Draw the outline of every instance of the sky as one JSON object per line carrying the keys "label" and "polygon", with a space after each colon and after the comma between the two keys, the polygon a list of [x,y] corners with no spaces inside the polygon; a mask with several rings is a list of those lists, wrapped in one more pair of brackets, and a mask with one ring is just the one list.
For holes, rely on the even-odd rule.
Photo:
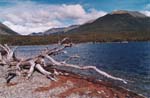
{"label": "sky", "polygon": [[148,16],[150,16],[150,0],[0,0],[0,22],[8,26],[8,27],[22,35],[27,35],[34,32],[42,32],[47,30],[51,28],[64,27],[77,24],[83,24],[89,21],[96,19],[105,15],[113,11],[120,10],[125,10],[138,11]]}

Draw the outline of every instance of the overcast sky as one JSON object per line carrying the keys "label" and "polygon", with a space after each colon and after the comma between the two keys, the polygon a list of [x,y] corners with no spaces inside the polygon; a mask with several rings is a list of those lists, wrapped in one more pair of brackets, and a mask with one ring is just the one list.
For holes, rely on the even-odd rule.
{"label": "overcast sky", "polygon": [[139,11],[143,13],[148,16],[150,16],[150,0],[0,0],[0,21],[15,31],[23,35],[26,35],[33,32],[42,32],[48,29],[56,27],[62,27],[71,25],[76,24],[82,24],[88,21],[95,19],[115,10],[128,10]]}

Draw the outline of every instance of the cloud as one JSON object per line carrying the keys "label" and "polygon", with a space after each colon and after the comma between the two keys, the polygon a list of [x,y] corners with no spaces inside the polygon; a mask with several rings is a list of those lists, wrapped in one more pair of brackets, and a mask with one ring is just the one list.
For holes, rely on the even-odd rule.
{"label": "cloud", "polygon": [[98,11],[94,9],[91,9],[89,13],[85,13],[84,15],[77,19],[76,18],[76,22],[79,24],[82,24],[92,20],[96,20],[95,19],[105,15],[107,13],[103,11]]}
{"label": "cloud", "polygon": [[140,12],[147,16],[150,17],[150,11],[146,10],[147,11],[142,11]]}
{"label": "cloud", "polygon": [[0,18],[2,21],[3,19],[3,23],[8,26],[12,29],[19,33],[23,35],[26,35],[33,32],[41,32],[54,27],[58,27],[67,26],[73,24],[82,24],[90,20],[91,20],[95,19],[106,14],[106,12],[102,11],[98,11],[94,9],[88,9],[88,11],[85,10],[82,5],[78,4],[66,5],[67,4],[55,5],[41,4],[29,1],[25,2],[15,2],[15,4],[7,6],[1,7],[0,8],[0,13],[1,11]]}
{"label": "cloud", "polygon": [[150,4],[146,4],[143,11],[140,11],[140,12],[149,17],[150,17]]}

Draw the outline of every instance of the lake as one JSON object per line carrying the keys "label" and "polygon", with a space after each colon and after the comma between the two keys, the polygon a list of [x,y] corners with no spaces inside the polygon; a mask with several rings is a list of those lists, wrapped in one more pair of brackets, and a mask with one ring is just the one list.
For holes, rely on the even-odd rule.
{"label": "lake", "polygon": [[[63,60],[69,56],[74,55],[72,54],[77,54],[81,57],[77,59],[75,59],[69,62],[70,63],[81,65],[92,65],[96,66],[100,69],[105,71],[115,76],[128,80],[132,81],[123,86],[134,91],[140,94],[142,94],[148,97],[150,97],[150,42],[130,42],[128,43],[85,43],[77,44],[70,48],[68,48],[65,50],[69,53],[65,54],[61,54],[60,56],[56,56],[55,58],[60,61]],[[51,48],[56,46],[54,45],[44,45],[42,46],[20,46],[17,48],[16,55],[19,57],[30,57],[34,56],[38,54],[47,47]]]}

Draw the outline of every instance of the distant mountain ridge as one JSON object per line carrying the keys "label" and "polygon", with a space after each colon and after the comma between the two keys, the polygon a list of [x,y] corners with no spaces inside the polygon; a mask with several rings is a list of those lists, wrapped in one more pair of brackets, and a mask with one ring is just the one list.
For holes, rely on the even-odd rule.
{"label": "distant mountain ridge", "polygon": [[8,27],[5,25],[1,23],[0,24],[0,35],[18,35],[18,33],[16,33],[16,32],[12,30]]}
{"label": "distant mountain ridge", "polygon": [[40,35],[38,36],[45,35],[56,34],[60,33],[64,33],[68,32],[68,31],[79,27],[79,25],[72,25],[68,27],[54,28],[52,28],[48,30],[45,31],[45,32],[31,33],[30,35],[34,36],[35,35]]}
{"label": "distant mountain ridge", "polygon": [[72,25],[68,27],[57,28],[53,28],[48,30],[44,32],[44,35],[48,35],[54,33],[63,33],[68,32],[68,31],[79,27],[79,25]]}

